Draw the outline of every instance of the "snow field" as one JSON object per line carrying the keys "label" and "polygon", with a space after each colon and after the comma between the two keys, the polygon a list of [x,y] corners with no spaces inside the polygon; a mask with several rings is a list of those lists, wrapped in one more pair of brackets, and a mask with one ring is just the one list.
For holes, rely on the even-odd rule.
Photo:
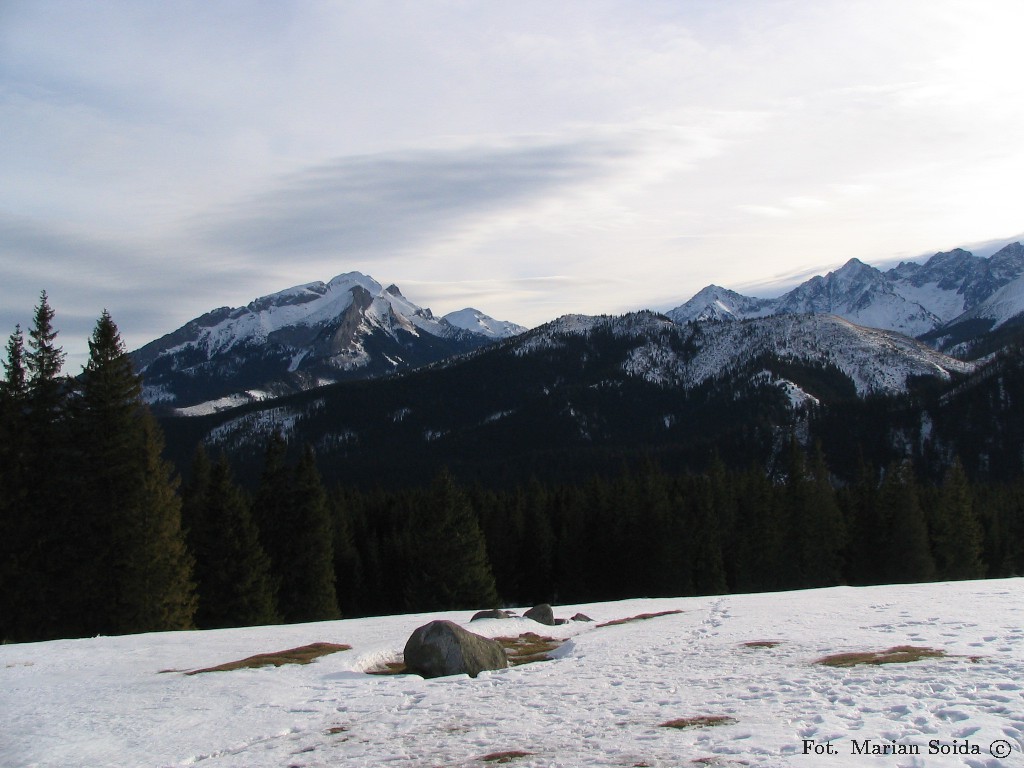
{"label": "snow field", "polygon": [[[559,617],[582,611],[597,621],[545,627],[524,619],[468,622],[471,612],[386,617],[300,625],[60,641],[0,647],[0,766],[246,766],[483,766],[486,754],[518,750],[533,754],[512,760],[514,766],[682,766],[686,765],[1007,767],[1024,765],[1024,580],[1008,580],[815,590],[772,594],[627,601],[556,608]],[[489,637],[531,631],[568,640],[549,661],[495,672],[426,681],[416,676],[369,676],[365,670],[398,657],[411,630],[441,615]],[[352,650],[323,657],[312,664],[186,676],[183,671],[319,641],[351,644]],[[948,656],[905,664],[835,668],[812,664],[823,656],[839,652],[884,650],[901,644],[943,649]],[[659,726],[670,719],[727,715],[733,724],[678,730]],[[921,755],[852,754],[851,741],[919,748]],[[928,754],[930,741],[978,747],[981,755]],[[684,613],[600,628],[598,622],[675,609]],[[993,758],[988,749],[996,740],[1010,746],[1006,759]],[[835,749],[836,755],[804,754],[805,742]],[[774,647],[744,645],[773,640]]]}

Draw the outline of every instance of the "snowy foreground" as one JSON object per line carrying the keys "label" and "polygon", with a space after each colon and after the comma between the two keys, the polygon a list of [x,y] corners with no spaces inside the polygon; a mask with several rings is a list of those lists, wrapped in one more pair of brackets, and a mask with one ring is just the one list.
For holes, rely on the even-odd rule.
{"label": "snowy foreground", "polygon": [[[1024,766],[1024,579],[943,584],[831,589],[772,594],[617,602],[556,608],[559,617],[583,611],[599,622],[677,608],[684,613],[600,628],[582,622],[546,628],[527,620],[473,622],[472,631],[492,636],[534,632],[567,638],[553,660],[490,673],[425,681],[417,676],[371,676],[364,671],[398,656],[411,630],[437,616],[467,624],[471,612],[387,617],[302,625],[61,641],[0,647],[0,766],[19,766],[281,766],[487,766],[484,757],[513,750],[532,754],[511,759],[512,766],[682,766],[686,765],[817,766]],[[308,664],[185,676],[184,671],[321,641],[350,644],[353,648]],[[929,646],[950,655],[902,664],[832,668],[811,663],[825,655],[848,651],[880,651],[898,645]],[[735,720],[714,727],[670,728],[659,725],[674,719],[718,715]],[[747,647],[751,641],[778,641],[774,647]],[[915,754],[869,754],[884,748]]]}

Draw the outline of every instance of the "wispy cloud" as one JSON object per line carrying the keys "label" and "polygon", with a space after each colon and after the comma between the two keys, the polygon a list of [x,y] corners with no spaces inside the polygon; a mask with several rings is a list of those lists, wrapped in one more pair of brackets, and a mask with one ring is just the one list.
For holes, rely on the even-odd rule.
{"label": "wispy cloud", "polygon": [[198,225],[199,234],[218,249],[242,253],[252,260],[275,262],[282,258],[318,259],[323,257],[361,259],[403,251],[445,235],[477,216],[535,200],[564,188],[595,181],[629,153],[622,148],[592,141],[573,144],[549,144],[405,152],[339,159],[292,174],[274,183],[268,190],[202,215]]}

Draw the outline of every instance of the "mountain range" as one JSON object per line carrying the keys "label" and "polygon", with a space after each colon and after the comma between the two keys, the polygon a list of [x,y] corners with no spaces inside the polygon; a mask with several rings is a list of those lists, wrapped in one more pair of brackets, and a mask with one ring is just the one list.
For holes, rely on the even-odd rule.
{"label": "mountain range", "polygon": [[132,353],[133,361],[144,382],[143,397],[152,406],[173,407],[179,415],[197,415],[348,380],[391,375],[454,356],[526,330],[514,323],[498,321],[471,307],[439,318],[405,298],[395,284],[384,288],[369,276],[353,271],[326,282],[312,282],[256,299],[244,307],[215,309]]}
{"label": "mountain range", "polygon": [[966,357],[972,357],[972,342],[1020,315],[1024,308],[1024,246],[1016,241],[986,259],[961,249],[935,254],[926,263],[904,262],[884,272],[853,258],[839,269],[822,276],[816,276],[779,297],[771,299],[751,298],[715,285],[708,286],[685,303],[666,313],[675,322],[751,319],[780,314],[834,314],[859,325],[895,331],[929,341],[934,347]]}
{"label": "mountain range", "polygon": [[282,431],[291,445],[314,445],[324,476],[335,482],[425,483],[441,466],[487,482],[618,469],[622,463],[650,453],[669,465],[697,467],[714,453],[737,465],[771,465],[787,435],[822,443],[836,463],[849,470],[860,455],[877,466],[908,456],[939,464],[967,450],[972,470],[1004,477],[1020,470],[1015,440],[1024,440],[1013,405],[1024,396],[1024,368],[1017,353],[1024,299],[1024,248],[1016,242],[985,260],[961,250],[937,254],[923,264],[905,263],[884,272],[854,260],[775,299],[752,298],[711,285],[666,314],[644,311],[618,316],[567,315],[528,331],[471,309],[438,318],[365,275],[352,273],[260,298],[243,308],[215,310],[135,353],[149,400],[165,404],[162,420],[172,458],[185,465],[198,441],[241,460],[240,474],[256,472],[261,446],[274,431]]}

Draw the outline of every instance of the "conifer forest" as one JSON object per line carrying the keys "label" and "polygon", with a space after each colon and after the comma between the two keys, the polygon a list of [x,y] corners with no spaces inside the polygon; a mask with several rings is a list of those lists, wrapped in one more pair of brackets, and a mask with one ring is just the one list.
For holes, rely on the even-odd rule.
{"label": "conifer forest", "polygon": [[312,447],[290,444],[280,432],[267,439],[257,482],[239,483],[229,458],[197,446],[189,466],[173,467],[163,456],[162,431],[141,400],[141,387],[114,320],[105,310],[97,320],[82,373],[68,377],[48,298],[43,292],[27,334],[18,326],[7,341],[0,395],[0,641],[11,642],[151,631],[303,622],[363,615],[658,597],[1007,576],[1024,572],[1024,478],[978,480],[969,476],[958,460],[922,469],[905,459],[877,467],[864,460],[838,474],[819,447],[789,438],[780,472],[757,466],[733,466],[713,455],[700,470],[667,470],[652,458],[623,464],[621,472],[567,480],[526,478],[497,488],[441,472],[423,487],[327,487]]}

